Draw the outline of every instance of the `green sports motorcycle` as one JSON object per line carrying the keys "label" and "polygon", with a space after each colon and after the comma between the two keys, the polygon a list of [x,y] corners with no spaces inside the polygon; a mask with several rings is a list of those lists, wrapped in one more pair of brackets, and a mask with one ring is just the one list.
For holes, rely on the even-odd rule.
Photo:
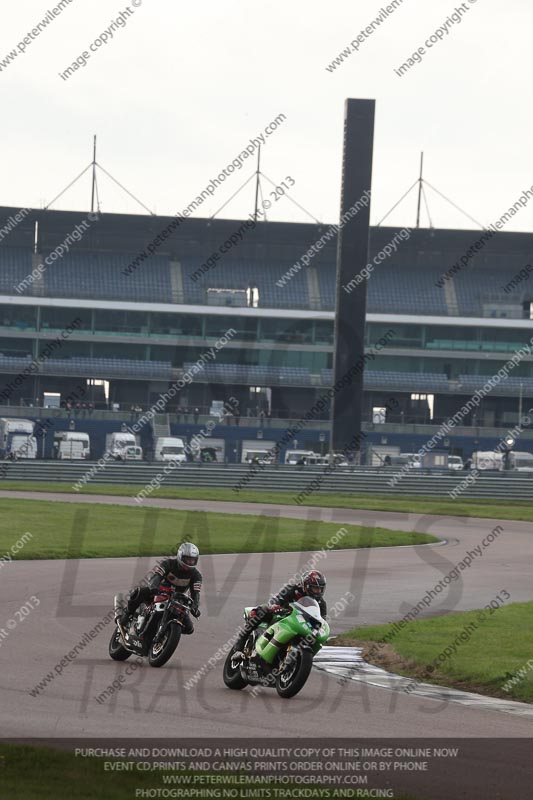
{"label": "green sports motorcycle", "polygon": [[[314,656],[328,640],[330,629],[328,623],[321,617],[319,605],[313,598],[303,597],[290,604],[290,609],[275,614],[272,622],[260,624],[256,629],[250,632],[240,652],[234,646],[228,655],[224,665],[223,677],[227,688],[238,690],[250,685],[259,685],[276,688],[278,695],[284,698],[292,698],[304,687],[311,670]],[[243,617],[247,620],[253,607],[246,607]]]}

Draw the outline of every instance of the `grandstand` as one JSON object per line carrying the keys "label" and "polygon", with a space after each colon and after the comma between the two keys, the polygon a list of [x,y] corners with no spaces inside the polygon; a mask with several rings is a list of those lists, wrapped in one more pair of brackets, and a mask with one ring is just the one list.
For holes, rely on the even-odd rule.
{"label": "grandstand", "polygon": [[[127,409],[134,403],[148,408],[169,385],[183,377],[226,331],[233,330],[231,340],[205,364],[167,410],[186,407],[208,410],[213,400],[238,399],[243,417],[262,409],[276,419],[296,418],[305,413],[331,384],[332,368],[336,243],[333,238],[308,266],[281,280],[326,229],[310,224],[259,223],[202,275],[191,277],[242,225],[241,221],[188,219],[150,256],[138,257],[169,222],[168,218],[105,214],[60,258],[50,256],[80,221],[81,215],[73,212],[36,211],[29,214],[0,244],[0,370],[4,384],[12,384],[58,335],[62,342],[10,393],[9,404],[36,402],[47,391],[67,396],[76,385],[86,387],[86,398],[102,409],[114,404]],[[365,419],[371,424],[375,411],[394,396],[397,410],[387,412],[388,424],[424,424],[446,419],[533,336],[531,306],[533,290],[525,279],[510,290],[503,290],[530,260],[533,234],[497,233],[464,268],[449,272],[479,237],[479,231],[415,229],[392,257],[374,265],[369,281],[366,344],[370,357],[365,370]],[[533,403],[533,359],[526,355],[466,424],[497,427],[511,423],[518,414],[518,396],[526,409]],[[370,247],[371,260],[395,236],[396,228],[372,228]],[[35,222],[40,223],[37,253],[34,249]],[[74,318],[80,321],[75,330],[62,336]],[[7,218],[18,209],[2,208],[0,218]],[[384,348],[378,344],[387,331],[393,332]],[[94,380],[108,384],[108,397]],[[327,435],[327,411],[322,414]]]}

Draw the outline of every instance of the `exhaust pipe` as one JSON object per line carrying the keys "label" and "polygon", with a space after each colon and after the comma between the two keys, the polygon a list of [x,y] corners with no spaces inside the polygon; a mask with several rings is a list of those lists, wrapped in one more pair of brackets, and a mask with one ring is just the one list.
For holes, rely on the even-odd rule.
{"label": "exhaust pipe", "polygon": [[125,607],[124,597],[123,593],[119,593],[114,596],[114,609],[115,615],[114,619],[115,623],[119,630],[123,641],[125,641],[126,633],[119,619],[123,612]]}
{"label": "exhaust pipe", "polygon": [[124,601],[124,597],[123,593],[119,593],[114,596],[114,600],[115,622],[117,617],[121,615],[124,610],[125,605]]}

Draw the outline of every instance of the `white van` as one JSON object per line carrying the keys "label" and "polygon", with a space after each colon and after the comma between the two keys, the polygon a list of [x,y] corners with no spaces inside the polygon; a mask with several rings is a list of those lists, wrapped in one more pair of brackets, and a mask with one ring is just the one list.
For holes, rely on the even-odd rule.
{"label": "white van", "polygon": [[120,431],[107,434],[106,439],[105,451],[113,458],[120,460],[125,460],[123,451],[127,448],[137,446],[136,436],[132,433]]}
{"label": "white van", "polygon": [[159,461],[174,461],[184,463],[187,461],[186,453],[184,443],[181,438],[173,437],[159,437],[155,439],[154,452],[154,460]]}
{"label": "white van", "polygon": [[58,460],[90,459],[90,438],[88,434],[76,431],[62,431],[54,434],[54,455]]}
{"label": "white van", "polygon": [[143,451],[141,447],[136,445],[132,445],[126,447],[122,449],[120,456],[117,456],[117,460],[124,461],[132,461],[130,460],[141,461],[143,458]]}
{"label": "white van", "polygon": [[514,451],[509,452],[509,469],[521,472],[533,472],[533,454],[528,452]]}
{"label": "white van", "polygon": [[[345,455],[341,453],[333,453],[333,463],[338,467],[350,467],[351,465]],[[324,463],[329,463],[329,459],[326,455],[324,458]]]}
{"label": "white van", "polygon": [[272,456],[268,450],[260,449],[262,450],[254,449],[255,450],[249,449],[243,450],[242,455],[242,463],[255,463],[258,461],[263,464],[271,464],[273,460]]}
{"label": "white van", "polygon": [[37,442],[36,438],[33,434],[34,430],[34,424],[31,420],[19,418],[0,418],[0,458],[23,459],[37,459]]}
{"label": "white van", "polygon": [[270,464],[274,462],[276,458],[272,455],[272,451],[276,446],[276,441],[272,440],[244,439],[241,446],[241,463],[251,463],[254,459],[258,459],[261,463]]}
{"label": "white van", "polygon": [[455,471],[464,470],[464,465],[463,460],[460,456],[452,455],[448,455],[448,468]]}
{"label": "white van", "polygon": [[503,471],[503,457],[502,453],[494,451],[475,451],[472,455],[472,469],[476,469],[486,471]]}
{"label": "white van", "polygon": [[[310,456],[306,457],[306,464],[312,466],[324,466],[329,464],[330,462],[329,456],[322,456],[313,452]],[[344,463],[339,460],[336,460],[335,456],[333,456],[332,464],[334,463],[338,466],[344,466]]]}
{"label": "white van", "polygon": [[285,465],[296,465],[303,458],[306,464],[317,463],[316,459],[321,459],[321,456],[313,451],[307,450],[293,450],[287,450],[285,456]]}

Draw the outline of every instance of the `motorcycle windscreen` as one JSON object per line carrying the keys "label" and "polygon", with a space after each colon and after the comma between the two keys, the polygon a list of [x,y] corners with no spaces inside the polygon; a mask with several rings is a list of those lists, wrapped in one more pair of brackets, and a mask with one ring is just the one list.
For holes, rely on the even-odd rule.
{"label": "motorcycle windscreen", "polygon": [[318,622],[322,622],[322,618],[318,602],[310,597],[304,596],[292,604],[293,606]]}

